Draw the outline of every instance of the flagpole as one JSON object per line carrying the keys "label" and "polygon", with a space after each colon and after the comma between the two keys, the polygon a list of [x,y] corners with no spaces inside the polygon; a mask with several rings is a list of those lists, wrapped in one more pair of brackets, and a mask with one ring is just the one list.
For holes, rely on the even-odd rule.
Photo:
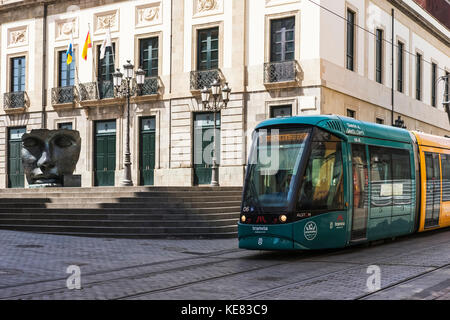
{"label": "flagpole", "polygon": [[[111,46],[113,58],[114,69],[114,73],[116,69],[115,60],[115,55],[114,46],[112,42],[112,38],[111,41]],[[111,38],[110,23],[108,23],[108,29],[110,38]]]}
{"label": "flagpole", "polygon": [[[75,58],[75,74],[77,85],[78,87],[80,83],[78,69],[77,64],[78,58],[75,53],[74,55],[73,53],[73,57]],[[76,54],[75,50],[73,38],[73,29],[72,27],[71,41],[73,48],[72,50],[74,54],[75,52]]]}
{"label": "flagpole", "polygon": [[90,27],[90,23],[88,23],[88,31],[91,38],[92,48],[92,56],[94,72],[96,85],[97,91],[97,98],[100,99],[100,93],[98,79],[97,71],[97,67],[95,62],[94,55],[95,45],[94,45],[92,36]]}

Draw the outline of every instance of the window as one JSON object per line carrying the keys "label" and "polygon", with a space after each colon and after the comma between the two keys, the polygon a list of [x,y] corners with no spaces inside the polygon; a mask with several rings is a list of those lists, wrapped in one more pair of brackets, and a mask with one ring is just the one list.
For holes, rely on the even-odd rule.
{"label": "window", "polygon": [[[412,181],[410,161],[410,154],[408,150],[396,149],[370,146],[369,148],[371,163],[370,169],[371,189],[371,203],[372,207],[402,206],[411,204],[413,187]],[[388,213],[387,211],[380,211],[384,215]]]}
{"label": "window", "polygon": [[219,41],[218,37],[219,33],[219,27],[208,29],[198,31],[198,48],[197,65],[198,71],[202,71],[206,70],[217,69],[219,64]]}
{"label": "window", "polygon": [[67,56],[66,51],[60,51],[58,52],[59,74],[58,85],[59,87],[63,87],[74,86],[75,82],[75,61],[76,55],[74,50],[73,52],[73,60],[71,64],[69,66],[67,63]]}
{"label": "window", "polygon": [[422,55],[418,53],[417,52],[416,61],[416,98],[417,100],[421,100],[421,82],[422,64]]}
{"label": "window", "polygon": [[384,119],[378,118],[376,118],[376,123],[379,124],[384,124]]}
{"label": "window", "polygon": [[347,117],[355,118],[356,120],[356,112],[350,109],[347,109]]}
{"label": "window", "polygon": [[323,211],[340,210],[344,208],[343,183],[343,168],[341,146],[340,140],[332,135],[316,129],[313,138],[311,149],[311,153],[302,182],[298,198],[297,211],[308,210],[319,210]]}
{"label": "window", "polygon": [[61,129],[72,130],[72,122],[69,122],[65,123],[58,123],[58,129]]}
{"label": "window", "polygon": [[272,118],[291,117],[292,115],[292,106],[290,105],[285,105],[283,106],[275,106],[271,107],[270,117]]}
{"label": "window", "polygon": [[159,52],[158,48],[159,44],[158,41],[158,37],[152,37],[154,38],[142,39],[139,41],[140,49],[140,65],[146,73],[146,77],[151,77],[158,76],[158,56]]}
{"label": "window", "polygon": [[431,83],[431,105],[434,107],[436,107],[436,89],[437,65],[434,63],[432,63],[432,68],[431,72],[432,76]]}
{"label": "window", "polygon": [[17,57],[11,59],[11,92],[21,92],[25,91],[25,57]]}
{"label": "window", "polygon": [[101,46],[98,46],[97,50],[98,58],[98,82],[100,94],[100,99],[107,98],[112,98],[114,95],[113,78],[113,74],[115,71],[114,55],[115,49],[115,43],[113,43],[113,47],[107,47],[106,49],[104,58],[100,59],[101,50]]}
{"label": "window", "polygon": [[450,200],[450,155],[445,155],[441,154],[441,158],[442,164],[441,162],[442,170],[442,201],[446,202]]}
{"label": "window", "polygon": [[295,59],[295,17],[290,17],[288,18],[271,20],[271,52],[270,56],[271,62],[276,62],[291,61]]}
{"label": "window", "polygon": [[403,81],[403,75],[404,61],[403,56],[404,58],[404,45],[403,43],[399,41],[398,44],[398,60],[397,79],[397,88],[398,92],[403,92],[403,86],[404,88]]}
{"label": "window", "polygon": [[382,66],[383,60],[383,54],[382,50],[383,46],[383,30],[379,29],[376,29],[376,81],[381,84],[382,83],[382,79],[383,65]]}
{"label": "window", "polygon": [[347,10],[347,69],[353,71],[354,71],[354,54],[355,24],[355,14],[352,10]]}

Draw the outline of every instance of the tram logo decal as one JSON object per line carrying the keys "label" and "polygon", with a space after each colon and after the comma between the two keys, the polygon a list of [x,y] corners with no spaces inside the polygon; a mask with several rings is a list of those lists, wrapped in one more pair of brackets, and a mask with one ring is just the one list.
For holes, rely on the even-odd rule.
{"label": "tram logo decal", "polygon": [[310,241],[315,239],[317,235],[318,231],[318,230],[317,226],[315,222],[309,222],[305,225],[304,230],[304,235],[306,239]]}

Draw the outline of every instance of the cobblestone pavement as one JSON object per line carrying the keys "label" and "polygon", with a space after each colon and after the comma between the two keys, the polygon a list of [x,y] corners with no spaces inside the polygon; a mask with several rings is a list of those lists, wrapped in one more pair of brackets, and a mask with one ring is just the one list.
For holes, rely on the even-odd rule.
{"label": "cobblestone pavement", "polygon": [[[272,252],[250,251],[238,249],[236,239],[214,240],[133,240],[88,238],[35,234],[0,230],[0,299],[38,299],[42,300],[63,299],[77,300],[90,299],[199,300],[253,300],[354,299],[450,299],[450,230],[446,230],[407,237],[381,244],[343,249],[311,252]],[[81,290],[68,290],[66,282],[71,274],[65,272],[70,265],[79,266],[81,271]],[[376,288],[377,283],[369,267],[374,265],[379,268],[380,289]],[[373,288],[370,292],[368,284]]]}

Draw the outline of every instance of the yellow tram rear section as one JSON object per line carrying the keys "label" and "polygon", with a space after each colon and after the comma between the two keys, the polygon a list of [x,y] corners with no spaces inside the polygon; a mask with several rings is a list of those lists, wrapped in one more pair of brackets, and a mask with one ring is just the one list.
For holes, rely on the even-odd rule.
{"label": "yellow tram rear section", "polygon": [[417,140],[419,152],[420,180],[420,219],[418,232],[429,231],[450,226],[450,139],[438,136],[416,132],[413,132]]}

